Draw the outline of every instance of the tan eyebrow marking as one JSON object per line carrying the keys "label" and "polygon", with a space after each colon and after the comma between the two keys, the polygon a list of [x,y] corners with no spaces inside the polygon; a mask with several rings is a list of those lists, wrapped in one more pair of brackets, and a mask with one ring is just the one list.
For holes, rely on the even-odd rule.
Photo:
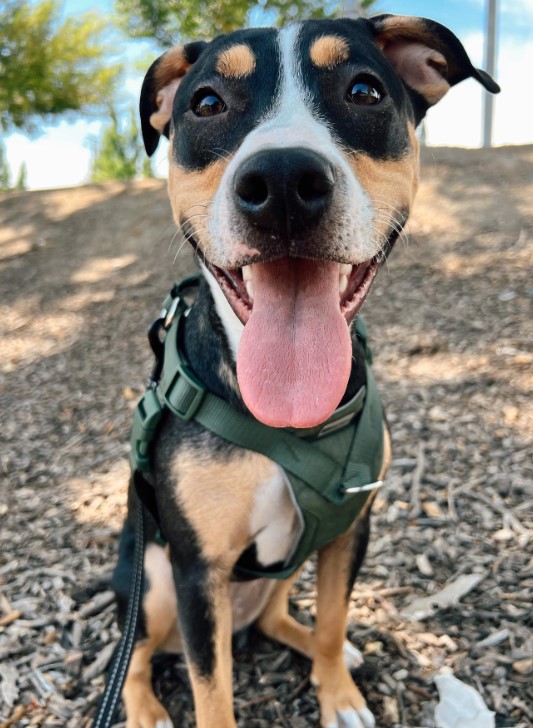
{"label": "tan eyebrow marking", "polygon": [[337,65],[347,60],[349,56],[349,47],[346,40],[338,36],[329,35],[317,38],[314,42],[310,50],[310,55],[312,63],[317,67],[331,69]]}
{"label": "tan eyebrow marking", "polygon": [[225,77],[236,78],[243,78],[250,75],[254,71],[256,64],[255,56],[249,46],[244,44],[238,44],[222,51],[217,59],[216,70]]}

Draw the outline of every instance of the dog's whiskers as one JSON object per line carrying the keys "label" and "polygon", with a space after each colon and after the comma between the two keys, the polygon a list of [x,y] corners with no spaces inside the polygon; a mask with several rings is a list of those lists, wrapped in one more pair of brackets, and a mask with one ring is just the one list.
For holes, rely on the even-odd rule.
{"label": "dog's whiskers", "polygon": [[[189,235],[189,228],[191,219],[201,218],[200,219],[208,217],[207,213],[197,213],[197,214],[189,216],[184,222],[180,223],[171,240],[168,250],[170,252],[177,237],[180,233],[185,236],[188,240],[195,235],[193,230]],[[178,253],[183,248],[183,243],[179,248]]]}
{"label": "dog's whiskers", "polygon": [[[233,160],[234,154],[225,149],[221,147],[216,147],[211,150],[216,154],[216,155],[225,161],[231,161],[232,158]],[[221,154],[215,150],[220,150]]]}
{"label": "dog's whiskers", "polygon": [[195,237],[195,232],[193,229],[189,234],[185,235],[175,255],[173,260],[173,264],[175,264],[180,252],[183,248],[189,241]]}

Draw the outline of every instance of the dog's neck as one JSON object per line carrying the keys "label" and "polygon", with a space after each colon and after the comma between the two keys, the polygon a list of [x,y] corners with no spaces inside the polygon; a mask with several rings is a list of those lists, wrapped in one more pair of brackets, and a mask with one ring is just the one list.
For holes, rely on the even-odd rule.
{"label": "dog's neck", "polygon": [[[202,278],[197,297],[186,320],[184,340],[185,354],[195,374],[209,391],[223,398],[239,411],[248,412],[239,392],[236,369],[236,357],[240,335],[244,327],[234,314],[214,279],[210,281],[211,274],[207,273]],[[349,401],[366,381],[364,349],[357,338],[354,325],[352,331],[352,341],[353,351],[351,375],[341,403]],[[230,309],[231,317],[224,309],[225,304]]]}

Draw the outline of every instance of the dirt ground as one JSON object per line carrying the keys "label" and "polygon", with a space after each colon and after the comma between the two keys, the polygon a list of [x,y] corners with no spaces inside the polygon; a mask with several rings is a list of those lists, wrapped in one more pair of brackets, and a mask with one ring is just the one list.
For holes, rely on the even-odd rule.
{"label": "dirt ground", "polygon": [[[364,311],[375,356],[375,368],[393,432],[394,462],[375,509],[371,548],[351,600],[349,635],[366,657],[356,676],[381,726],[433,727],[438,696],[433,677],[446,666],[480,692],[500,727],[533,726],[531,602],[533,570],[530,536],[533,525],[532,493],[533,378],[533,146],[484,150],[426,149],[421,190],[408,232],[375,284]],[[117,634],[113,601],[108,586],[125,506],[128,435],[132,410],[152,363],[144,334],[171,282],[193,268],[192,255],[176,241],[163,181],[150,181],[0,196],[0,389],[2,420],[0,465],[0,726],[89,726]],[[316,727],[318,712],[307,661],[250,631],[235,640],[235,705],[240,727]],[[156,660],[155,682],[177,726],[192,727],[192,704],[183,660],[167,657]],[[293,592],[292,609],[305,623],[313,620],[313,564],[309,565]],[[435,595],[447,585],[465,588],[461,601],[413,617],[412,600]]]}

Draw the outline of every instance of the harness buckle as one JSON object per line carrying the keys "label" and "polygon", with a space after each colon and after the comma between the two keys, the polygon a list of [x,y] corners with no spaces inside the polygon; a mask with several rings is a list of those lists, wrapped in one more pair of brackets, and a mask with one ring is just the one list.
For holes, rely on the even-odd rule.
{"label": "harness buckle", "polygon": [[150,472],[150,467],[149,447],[153,438],[162,414],[162,409],[156,393],[153,389],[148,389],[139,402],[134,412],[131,439],[131,461],[133,471],[138,470],[142,472]]}
{"label": "harness buckle", "polygon": [[202,385],[198,384],[194,381],[192,373],[178,370],[170,385],[166,390],[165,395],[165,400],[169,408],[182,420],[187,421],[194,417],[202,403],[206,392]]}

